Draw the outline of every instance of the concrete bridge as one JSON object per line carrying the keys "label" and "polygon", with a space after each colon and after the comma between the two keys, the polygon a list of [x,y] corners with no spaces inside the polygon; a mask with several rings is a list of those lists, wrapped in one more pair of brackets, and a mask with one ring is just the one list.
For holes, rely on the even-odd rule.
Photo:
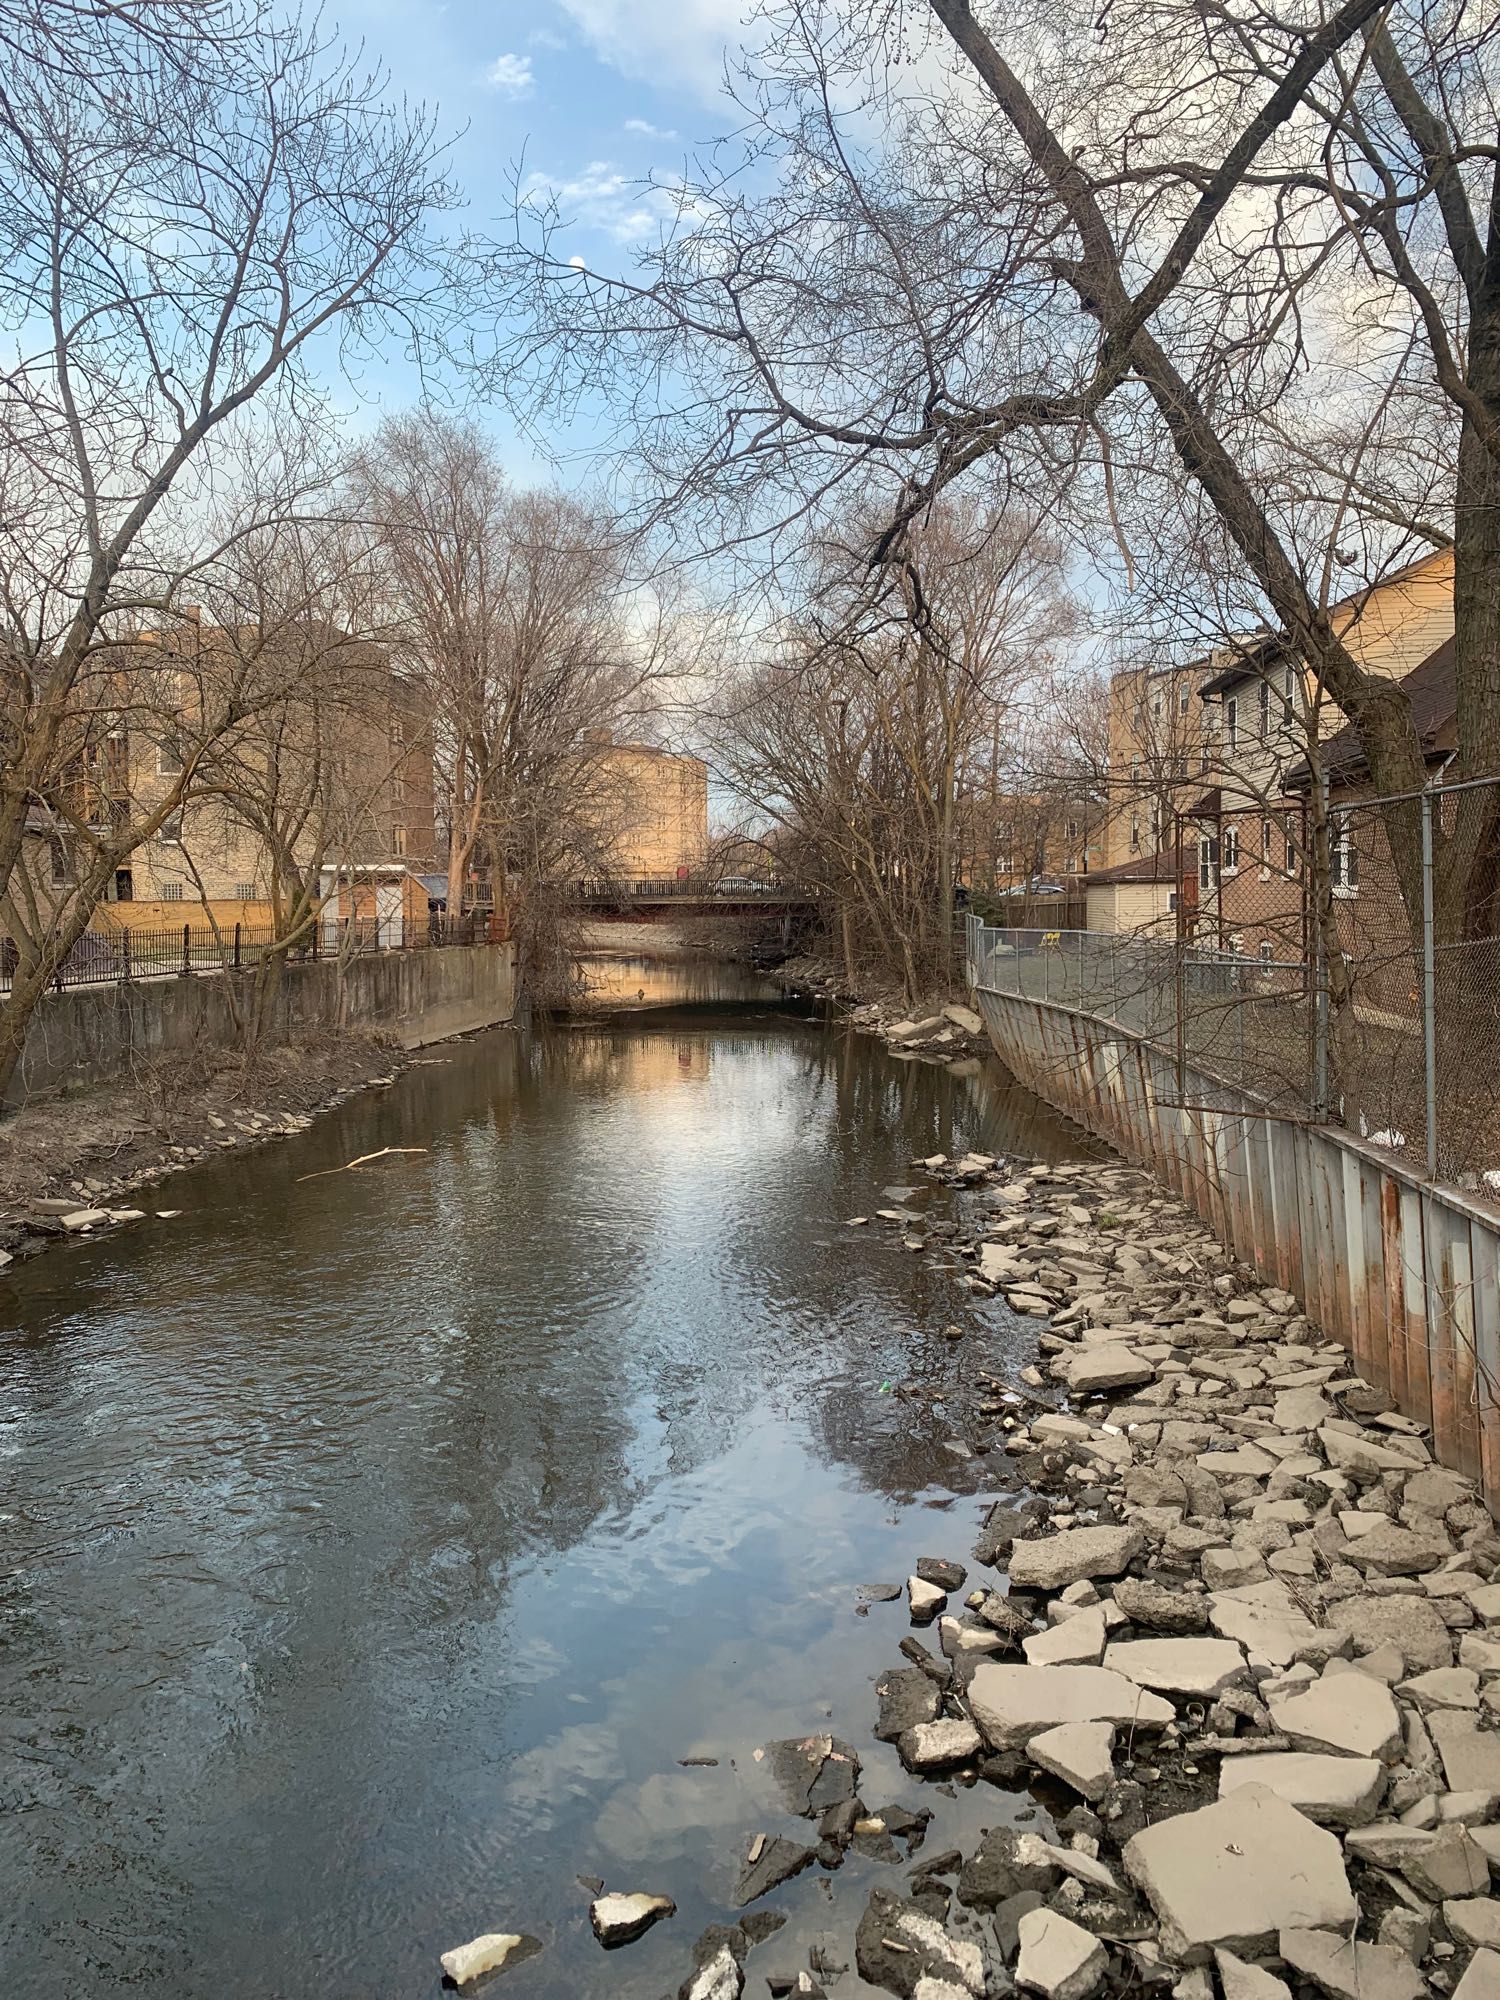
{"label": "concrete bridge", "polygon": [[594,921],[642,924],[675,923],[686,918],[710,916],[793,919],[810,916],[818,904],[815,892],[799,884],[764,884],[730,876],[716,883],[696,878],[670,878],[628,881],[600,879],[578,883],[579,902]]}

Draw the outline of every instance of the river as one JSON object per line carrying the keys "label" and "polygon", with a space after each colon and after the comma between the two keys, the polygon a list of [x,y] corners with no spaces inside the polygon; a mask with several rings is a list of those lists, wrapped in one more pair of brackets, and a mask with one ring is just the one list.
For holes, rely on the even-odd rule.
{"label": "river", "polygon": [[[898,1060],[870,1039],[791,1011],[749,975],[615,965],[615,992],[639,1013],[447,1044],[277,1148],[228,1156],[167,1183],[151,1204],[183,1211],[54,1251],[0,1279],[0,1694],[0,1987],[11,2000],[76,1990],[95,2000],[368,2000],[438,1994],[438,1952],[489,1929],[535,1933],[545,1950],[494,1983],[509,2000],[659,2000],[685,1976],[699,1929],[731,1918],[728,1893],[753,1834],[802,1830],[777,1807],[755,1748],[770,1738],[833,1729],[865,1757],[864,1799],[937,1804],[930,1848],[1033,1808],[1028,1795],[916,1787],[872,1734],[875,1676],[899,1661],[904,1605],[855,1612],[859,1584],[902,1581],[919,1554],[967,1555],[985,1494],[1003,1490],[1005,1460],[956,1457],[979,1367],[1030,1355],[1028,1327],[883,1229],[848,1227],[912,1181],[911,1156],[970,1148],[1070,1158],[1087,1144],[1001,1075]],[[791,1922],[750,1960],[748,1992],[823,1936],[845,1957],[870,1884],[903,1873],[852,1855],[834,1877],[813,1869],[767,1899]],[[590,1936],[582,1874],[674,1896],[679,1915],[609,1956]],[[342,1163],[386,1146],[420,1148],[345,1172]]]}

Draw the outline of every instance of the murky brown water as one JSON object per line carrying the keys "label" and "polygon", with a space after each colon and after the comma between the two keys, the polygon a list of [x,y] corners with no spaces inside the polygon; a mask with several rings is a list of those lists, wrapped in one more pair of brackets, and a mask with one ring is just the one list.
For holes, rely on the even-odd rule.
{"label": "murky brown water", "polygon": [[[0,1278],[0,1986],[5,1994],[363,2000],[438,1992],[437,1953],[485,1929],[534,1931],[547,1948],[492,1988],[518,2000],[658,2000],[685,1976],[697,1931],[719,1919],[752,1833],[795,1832],[752,1754],[769,1737],[833,1728],[867,1757],[862,1795],[874,1805],[919,1793],[871,1733],[874,1677],[897,1660],[903,1606],[854,1615],[858,1584],[902,1579],[919,1553],[967,1555],[983,1493],[1002,1490],[1004,1459],[960,1463],[947,1451],[979,1363],[1029,1351],[1028,1330],[881,1234],[841,1226],[909,1176],[911,1155],[974,1146],[1066,1156],[1081,1143],[1017,1089],[888,1056],[868,1040],[786,1014],[756,982],[720,975],[691,1008],[454,1045],[290,1143],[176,1179],[161,1201],[186,1213],[59,1251]],[[844,1948],[881,1864],[852,1857],[833,1878],[813,1869],[770,1898],[791,1924],[750,1959],[751,1989],[823,1934]],[[675,1896],[678,1917],[608,1957],[591,1938],[578,1872]],[[937,1804],[931,1846],[1029,1804],[983,1786]],[[351,1173],[301,1178],[387,1144],[428,1149]],[[939,1330],[957,1317],[975,1332],[955,1348]],[[935,1390],[925,1403],[888,1392],[913,1381]]]}

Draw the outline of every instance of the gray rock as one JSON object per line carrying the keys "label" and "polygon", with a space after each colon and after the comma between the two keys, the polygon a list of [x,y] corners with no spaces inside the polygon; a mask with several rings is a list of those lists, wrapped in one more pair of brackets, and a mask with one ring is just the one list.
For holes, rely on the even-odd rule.
{"label": "gray rock", "polygon": [[1487,1895],[1446,1900],[1442,1906],[1444,1920],[1453,1938],[1461,1943],[1492,1950],[1500,1949],[1500,1900]]}
{"label": "gray rock", "polygon": [[1377,1944],[1354,1942],[1323,1930],[1283,1929],[1278,1946],[1281,1959],[1335,2000],[1419,2000],[1426,1991],[1426,1982],[1408,1957],[1397,1949]]}
{"label": "gray rock", "polygon": [[1106,1644],[1106,1622],[1102,1606],[1089,1606],[1040,1632],[1025,1637],[1022,1647],[1027,1663],[1036,1666],[1079,1664],[1098,1664]]}
{"label": "gray rock", "polygon": [[962,1588],[966,1579],[967,1572],[963,1564],[948,1559],[935,1557],[921,1557],[915,1567],[915,1574],[924,1581],[948,1592],[953,1592]]}
{"label": "gray rock", "polygon": [[1081,1351],[1065,1363],[1063,1373],[1070,1391],[1075,1395],[1102,1394],[1155,1381],[1157,1372],[1155,1366],[1122,1344],[1113,1342]]}
{"label": "gray rock", "polygon": [[1425,1712],[1435,1709],[1477,1710],[1479,1699],[1479,1679],[1476,1671],[1462,1667],[1433,1669],[1405,1680],[1399,1686],[1399,1693]]}
{"label": "gray rock", "polygon": [[942,1694],[935,1682],[917,1666],[893,1670],[883,1675],[875,1688],[880,1706],[874,1733],[880,1741],[893,1742],[919,1724],[935,1721],[940,1713]]}
{"label": "gray rock", "polygon": [[675,1915],[676,1905],[669,1897],[640,1892],[607,1894],[596,1899],[590,1905],[590,1921],[596,1937],[605,1948],[613,1948],[635,1940],[660,1919]]}
{"label": "gray rock", "polygon": [[1454,1711],[1432,1712],[1427,1719],[1427,1727],[1442,1759],[1449,1790],[1477,1789],[1500,1792],[1500,1731],[1479,1729],[1473,1717]]}
{"label": "gray rock", "polygon": [[1150,1901],[1162,1922],[1161,1947],[1177,1963],[1203,1963],[1217,1947],[1245,1956],[1272,1950],[1282,1928],[1351,1928],[1359,1912],[1346,1877],[1338,1840],[1264,1786],[1247,1786],[1232,1796],[1200,1810],[1168,1817],[1136,1833],[1123,1850],[1126,1870]]}
{"label": "gray rock", "polygon": [[947,1606],[947,1595],[939,1586],[929,1583],[917,1575],[908,1577],[906,1586],[911,1616],[913,1623],[928,1624]]}
{"label": "gray rock", "polygon": [[1215,1633],[1243,1644],[1250,1654],[1277,1666],[1287,1666],[1300,1659],[1325,1657],[1330,1645],[1338,1644],[1310,1622],[1281,1583],[1274,1579],[1235,1590],[1215,1592],[1209,1600],[1209,1622]]}
{"label": "gray rock", "polygon": [[1221,1948],[1215,1951],[1214,1959],[1224,2000],[1291,2000],[1290,1990],[1286,1983],[1260,1966],[1247,1962],[1231,1952]]}
{"label": "gray rock", "polygon": [[1056,1591],[1082,1579],[1118,1575],[1144,1547],[1144,1536],[1137,1528],[1098,1526],[1062,1530],[1046,1538],[1016,1543],[1011,1551],[1009,1573],[1012,1587]]}
{"label": "gray rock", "polygon": [[1207,1606],[1202,1594],[1169,1588],[1158,1582],[1123,1576],[1113,1587],[1113,1600],[1133,1623],[1154,1630],[1179,1635],[1203,1632],[1207,1627]]}
{"label": "gray rock", "polygon": [[1246,1661],[1239,1644],[1227,1639],[1187,1637],[1129,1641],[1109,1645],[1103,1665],[1140,1685],[1160,1692],[1211,1697],[1246,1678]]}
{"label": "gray rock", "polygon": [[1475,1952],[1465,1973],[1454,1992],[1453,2000],[1500,2000],[1500,1953],[1482,1949]]}
{"label": "gray rock", "polygon": [[1020,1987],[1044,1994],[1047,2000],[1087,2000],[1100,1984],[1108,1967],[1108,1952],[1096,1937],[1051,1909],[1039,1909],[1022,1916],[1017,1929],[1020,1948],[1014,1977]]}
{"label": "gray rock", "polygon": [[736,1885],[734,1906],[742,1908],[808,1867],[816,1858],[815,1850],[777,1836],[768,1839],[758,1835],[752,1846],[753,1859],[748,1858]]}
{"label": "gray rock", "polygon": [[1159,1726],[1176,1719],[1171,1704],[1106,1668],[1091,1666],[1025,1666],[986,1661],[976,1669],[969,1690],[969,1707],[987,1742],[995,1749],[1023,1747],[1037,1734],[1063,1723],[1094,1721]]}
{"label": "gray rock", "polygon": [[1399,1649],[1410,1674],[1453,1664],[1453,1643],[1448,1629],[1434,1604],[1424,1597],[1394,1595],[1381,1597],[1365,1596],[1350,1598],[1331,1606],[1326,1615],[1329,1629],[1351,1637],[1356,1654],[1368,1653],[1390,1642]]}
{"label": "gray rock", "polygon": [[1325,1677],[1300,1694],[1268,1702],[1272,1725],[1299,1748],[1317,1751],[1330,1750],[1358,1758],[1376,1758],[1388,1763],[1401,1756],[1403,1741],[1401,1718],[1387,1686],[1364,1673],[1343,1673]]}
{"label": "gray rock", "polygon": [[856,1930],[856,1962],[860,1977],[907,2000],[915,2000],[919,1982],[931,1978],[948,1981],[967,1994],[981,1995],[985,1985],[983,1955],[979,1945],[950,1937],[939,1923],[914,1904],[876,1887]]}
{"label": "gray rock", "polygon": [[1348,1542],[1343,1558],[1368,1575],[1396,1577],[1418,1575],[1435,1569],[1452,1553],[1448,1542],[1383,1520],[1375,1529]]}
{"label": "gray rock", "polygon": [[1004,1826],[988,1830],[972,1856],[964,1863],[956,1890],[960,1901],[973,1908],[995,1908],[1021,1894],[1049,1895],[1056,1886],[1059,1872],[1045,1843],[1034,1836],[1025,1836],[1012,1827]]}
{"label": "gray rock", "polygon": [[909,1770],[919,1773],[947,1768],[966,1761],[980,1753],[983,1746],[979,1731],[971,1721],[944,1719],[914,1725],[898,1739],[897,1748],[903,1762]]}
{"label": "gray rock", "polygon": [[440,1964],[445,1975],[456,1985],[463,1985],[485,1974],[499,1970],[512,1960],[531,1955],[539,1946],[538,1941],[519,1934],[494,1933],[482,1935],[441,1955]]}
{"label": "gray rock", "polygon": [[1227,1798],[1249,1786],[1264,1786],[1317,1823],[1344,1829],[1364,1826],[1375,1818],[1384,1788],[1385,1768],[1377,1759],[1294,1751],[1225,1756],[1220,1767],[1220,1798]]}
{"label": "gray rock", "polygon": [[1106,1720],[1062,1724],[1032,1737],[1025,1752],[1032,1763],[1056,1776],[1091,1802],[1101,1798],[1114,1781],[1113,1752],[1115,1724]]}
{"label": "gray rock", "polygon": [[1347,1843],[1349,1852],[1375,1866],[1399,1873],[1430,1902],[1481,1894],[1488,1884],[1488,1863],[1484,1852],[1461,1825],[1429,1830],[1387,1822],[1350,1832]]}
{"label": "gray rock", "polygon": [[819,1734],[799,1739],[780,1739],[765,1745],[765,1753],[789,1811],[805,1817],[816,1817],[830,1807],[848,1802],[855,1796],[861,1761],[851,1745],[832,1736]]}

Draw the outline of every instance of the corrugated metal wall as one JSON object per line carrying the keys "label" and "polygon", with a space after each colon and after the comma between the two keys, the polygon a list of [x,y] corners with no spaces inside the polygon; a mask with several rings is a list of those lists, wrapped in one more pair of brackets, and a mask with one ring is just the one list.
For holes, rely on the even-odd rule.
{"label": "corrugated metal wall", "polygon": [[1191,1067],[1180,1082],[1173,1056],[1100,1018],[1040,1002],[981,990],[975,995],[1000,1056],[1027,1087],[1153,1171],[1195,1208],[1246,1263],[1300,1299],[1311,1316],[1353,1353],[1361,1375],[1388,1390],[1402,1409],[1431,1429],[1435,1455],[1480,1482],[1492,1513],[1500,1507],[1500,1220],[1453,1188],[1421,1182],[1384,1155],[1340,1130],[1260,1116],[1252,1098]]}

